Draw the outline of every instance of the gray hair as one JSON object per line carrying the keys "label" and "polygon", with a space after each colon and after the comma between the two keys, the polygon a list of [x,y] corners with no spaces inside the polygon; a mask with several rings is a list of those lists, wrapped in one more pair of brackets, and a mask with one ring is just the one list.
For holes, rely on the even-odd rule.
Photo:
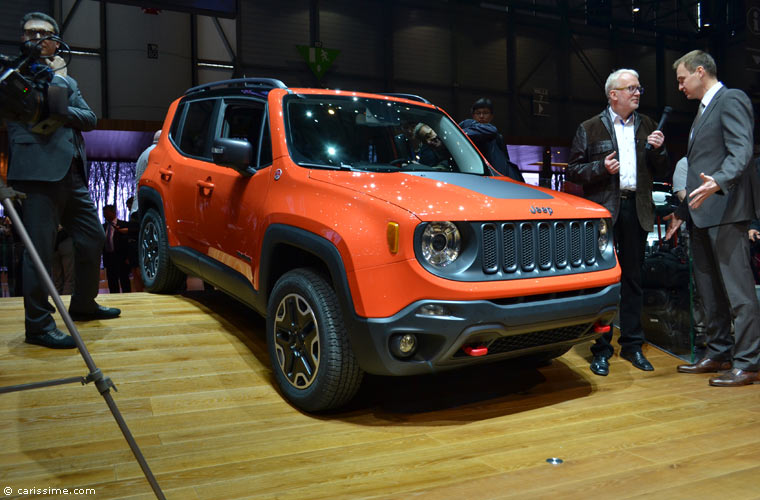
{"label": "gray hair", "polygon": [[639,76],[638,72],[632,69],[619,69],[612,72],[608,77],[605,84],[605,95],[609,100],[609,94],[611,90],[615,89],[618,85],[618,81],[621,76],[626,73],[633,74],[638,80]]}

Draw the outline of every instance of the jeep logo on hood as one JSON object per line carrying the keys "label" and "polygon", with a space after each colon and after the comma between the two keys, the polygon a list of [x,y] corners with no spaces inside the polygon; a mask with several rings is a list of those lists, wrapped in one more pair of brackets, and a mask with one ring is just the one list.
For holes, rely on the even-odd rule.
{"label": "jeep logo on hood", "polygon": [[533,204],[530,208],[530,213],[532,214],[536,214],[545,213],[551,215],[553,214],[553,209],[550,207],[545,207],[533,206]]}

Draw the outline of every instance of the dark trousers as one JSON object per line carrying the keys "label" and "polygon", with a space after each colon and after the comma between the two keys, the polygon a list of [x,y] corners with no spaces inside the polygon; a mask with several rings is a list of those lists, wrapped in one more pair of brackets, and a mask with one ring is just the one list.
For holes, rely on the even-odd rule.
{"label": "dark trousers", "polygon": [[112,252],[103,251],[103,262],[110,293],[130,292],[131,288],[129,276],[130,271],[130,267],[127,261],[127,256],[125,252],[116,251]]}
{"label": "dark trousers", "polygon": [[[717,360],[733,361],[733,367],[756,372],[760,366],[760,311],[750,264],[750,255],[748,235],[749,222],[693,229],[692,246],[695,284],[703,300],[706,317],[706,357]],[[731,322],[733,318],[735,334],[731,335]]]}
{"label": "dark trousers", "polygon": [[[105,239],[105,235],[89,193],[80,159],[75,159],[65,177],[57,182],[27,181],[14,183],[15,188],[27,194],[24,201],[23,220],[24,224],[49,276],[51,271],[58,224],[62,225],[73,239],[75,256],[74,270],[75,276],[70,308],[79,311],[89,311],[94,308],[99,286],[99,267],[100,253]],[[51,313],[54,309],[48,301],[49,295],[27,251],[24,256],[23,271],[23,286],[26,332],[34,334],[53,330],[56,326]]]}
{"label": "dark trousers", "polygon": [[[637,213],[635,195],[621,200],[620,212],[614,227],[614,235],[617,251],[617,255],[621,268],[620,336],[619,341],[622,351],[633,351],[640,350],[644,340],[644,336],[641,324],[641,312],[643,304],[642,279],[642,269],[647,232],[642,229]],[[614,349],[611,344],[612,334],[612,329],[596,340],[590,351],[595,355],[612,356]]]}

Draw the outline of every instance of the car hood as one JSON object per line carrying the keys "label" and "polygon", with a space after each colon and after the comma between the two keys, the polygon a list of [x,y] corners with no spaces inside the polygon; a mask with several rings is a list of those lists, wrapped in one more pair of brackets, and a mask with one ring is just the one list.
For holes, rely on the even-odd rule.
{"label": "car hood", "polygon": [[609,217],[609,212],[599,205],[579,197],[512,181],[504,177],[492,177],[458,173],[436,172],[400,172],[386,173],[315,170],[310,171],[310,178],[342,187],[380,199],[409,211],[422,220],[504,220],[527,219],[564,219]]}

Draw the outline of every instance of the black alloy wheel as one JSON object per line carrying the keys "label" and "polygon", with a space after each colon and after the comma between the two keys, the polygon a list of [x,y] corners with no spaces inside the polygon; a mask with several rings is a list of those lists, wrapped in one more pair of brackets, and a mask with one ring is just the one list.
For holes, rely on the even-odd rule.
{"label": "black alloy wheel", "polygon": [[296,269],[285,274],[277,281],[269,299],[267,321],[267,342],[270,359],[278,387],[285,397],[297,407],[305,411],[315,412],[338,407],[348,402],[359,389],[363,374],[354,357],[343,322],[337,296],[328,282],[313,269]]}
{"label": "black alloy wheel", "polygon": [[154,208],[147,210],[141,221],[138,243],[138,258],[142,279],[146,290],[155,293],[172,293],[177,291],[186,277],[172,262],[169,256],[166,228],[162,217]]}

